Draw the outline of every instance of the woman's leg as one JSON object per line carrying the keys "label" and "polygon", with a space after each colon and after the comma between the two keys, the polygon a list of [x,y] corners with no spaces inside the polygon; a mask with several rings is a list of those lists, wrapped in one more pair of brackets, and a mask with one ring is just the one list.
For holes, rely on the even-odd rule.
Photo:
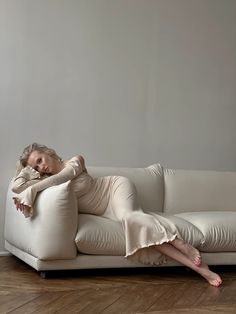
{"label": "woman's leg", "polygon": [[[222,281],[220,277],[215,273],[210,271],[206,264],[201,263],[201,259],[199,251],[183,241],[179,239],[176,239],[170,243],[166,243],[159,245],[154,246],[160,253],[167,256],[199,273],[202,276],[212,285],[218,287]],[[131,214],[135,211],[142,211],[139,207],[137,200],[136,190],[134,185],[127,178],[121,177],[117,177],[113,184],[114,186],[113,192],[111,198],[110,208],[107,212],[107,217],[116,220],[121,220]]]}
{"label": "woman's leg", "polygon": [[200,252],[196,248],[189,244],[185,242],[181,239],[176,238],[175,240],[171,242],[171,246],[172,245],[189,258],[196,266],[200,266],[201,264],[201,256]]}
{"label": "woman's leg", "polygon": [[200,274],[203,277],[212,285],[216,287],[221,286],[219,285],[223,282],[222,281],[219,275],[209,270],[208,266],[202,262],[200,266],[198,266],[190,259],[184,254],[180,251],[174,246],[170,243],[165,243],[160,245],[154,246],[156,250],[162,254],[167,256],[172,259],[180,263],[185,266],[186,266]]}

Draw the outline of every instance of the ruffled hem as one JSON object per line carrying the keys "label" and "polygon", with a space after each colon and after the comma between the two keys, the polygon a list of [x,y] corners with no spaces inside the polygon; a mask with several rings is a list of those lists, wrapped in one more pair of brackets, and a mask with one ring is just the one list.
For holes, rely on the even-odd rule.
{"label": "ruffled hem", "polygon": [[155,246],[160,245],[174,241],[178,236],[178,234],[174,234],[173,236],[167,239],[163,239],[160,241],[152,242],[145,245],[140,246],[136,248],[130,252],[126,253],[125,257],[133,262],[137,263],[141,263],[146,265],[150,264],[151,265],[159,265],[167,263],[168,259],[168,257],[160,253],[155,249],[152,247]]}
{"label": "ruffled hem", "polygon": [[32,208],[32,205],[29,204],[23,200],[21,200],[17,197],[12,197],[12,199],[17,200],[19,203],[20,201],[20,204],[27,206],[31,208]]}
{"label": "ruffled hem", "polygon": [[[160,255],[164,256],[153,247],[161,244],[173,241],[176,237],[181,238],[178,230],[174,224],[166,218],[160,215],[154,213],[134,212],[133,214],[127,217],[122,221],[126,239],[126,253],[125,257],[135,262],[146,264],[159,264],[163,263],[163,258],[160,259]],[[166,256],[164,260],[165,262]]]}
{"label": "ruffled hem", "polygon": [[173,235],[170,239],[164,239],[161,241],[149,243],[147,244],[134,249],[132,252],[126,254],[125,257],[127,257],[134,254],[139,250],[146,248],[153,247],[151,246],[161,245],[165,243],[168,243],[174,241],[177,237],[178,235],[177,234]]}

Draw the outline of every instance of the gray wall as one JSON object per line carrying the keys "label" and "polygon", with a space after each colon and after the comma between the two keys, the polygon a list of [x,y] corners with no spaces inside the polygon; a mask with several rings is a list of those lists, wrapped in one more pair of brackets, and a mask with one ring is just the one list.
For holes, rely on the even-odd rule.
{"label": "gray wall", "polygon": [[0,252],[4,251],[3,233],[5,196],[8,183],[14,172],[14,165],[23,148],[31,142],[36,141],[53,146],[65,159],[79,153],[85,156],[89,165],[145,166],[158,161],[168,168],[236,170],[236,147],[235,142],[236,122],[236,0],[48,0],[0,0],[0,107],[1,168],[0,195]]}

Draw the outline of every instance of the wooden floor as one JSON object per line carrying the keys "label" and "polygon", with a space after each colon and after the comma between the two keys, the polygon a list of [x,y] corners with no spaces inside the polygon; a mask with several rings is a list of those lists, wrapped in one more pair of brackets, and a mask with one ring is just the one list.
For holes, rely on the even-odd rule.
{"label": "wooden floor", "polygon": [[222,314],[229,313],[236,313],[236,266],[212,268],[220,273],[223,279],[223,285],[219,288],[212,287],[198,275],[182,267],[170,268],[159,268],[132,270],[124,269],[118,270],[54,272],[46,279],[42,279],[36,271],[16,258],[8,255],[8,257],[0,257],[0,313],[22,314],[37,313],[86,313],[91,314],[106,313],[125,314],[130,313],[137,314],[146,313],[150,314],[159,313],[186,313],[199,314],[218,313]]}

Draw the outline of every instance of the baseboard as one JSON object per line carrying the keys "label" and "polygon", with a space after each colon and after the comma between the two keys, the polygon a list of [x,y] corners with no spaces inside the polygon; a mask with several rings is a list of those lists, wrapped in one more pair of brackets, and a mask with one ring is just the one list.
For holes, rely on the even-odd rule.
{"label": "baseboard", "polygon": [[12,254],[6,251],[0,251],[0,257],[3,256],[9,256]]}

